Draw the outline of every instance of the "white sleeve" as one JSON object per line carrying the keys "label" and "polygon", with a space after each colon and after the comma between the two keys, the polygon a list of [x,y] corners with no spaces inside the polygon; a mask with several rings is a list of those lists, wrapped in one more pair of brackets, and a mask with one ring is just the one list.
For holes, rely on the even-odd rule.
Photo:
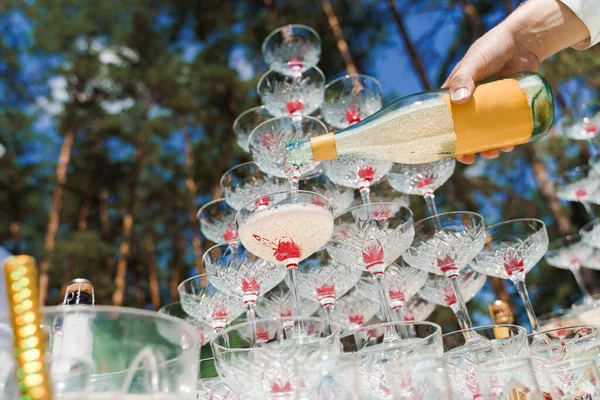
{"label": "white sleeve", "polygon": [[560,0],[569,8],[582,20],[587,27],[590,33],[590,38],[583,41],[572,47],[581,50],[586,49],[600,42],[600,0]]}

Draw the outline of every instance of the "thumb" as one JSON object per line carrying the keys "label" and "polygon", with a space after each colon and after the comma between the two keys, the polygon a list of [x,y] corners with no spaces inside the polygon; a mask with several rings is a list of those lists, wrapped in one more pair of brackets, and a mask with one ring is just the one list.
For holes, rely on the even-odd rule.
{"label": "thumb", "polygon": [[451,101],[455,103],[460,104],[467,102],[472,97],[474,90],[474,82],[473,75],[467,71],[459,68],[448,78],[446,86],[449,88]]}

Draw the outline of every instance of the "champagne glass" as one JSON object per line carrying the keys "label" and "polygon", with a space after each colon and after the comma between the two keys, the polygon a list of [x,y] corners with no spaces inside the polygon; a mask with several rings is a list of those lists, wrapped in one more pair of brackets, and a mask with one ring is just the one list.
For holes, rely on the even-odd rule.
{"label": "champagne glass", "polygon": [[361,327],[370,322],[376,315],[380,309],[379,303],[374,301],[367,301],[354,290],[351,291],[339,298],[336,302],[335,312],[327,313],[324,307],[320,313],[326,316],[328,320],[332,321],[348,330],[353,330]]}
{"label": "champagne glass", "polygon": [[208,239],[216,243],[233,240],[239,236],[235,224],[235,220],[236,210],[229,206],[225,199],[218,199],[209,202],[202,206],[197,213],[197,217],[200,223],[200,228],[203,235]]}
{"label": "champagne glass", "polygon": [[[263,296],[258,299],[256,305],[256,311],[258,316],[264,319],[267,318],[283,318],[292,316],[292,310],[294,306],[291,292],[285,284],[281,283]],[[301,317],[305,318],[313,315],[321,306],[319,302],[309,299],[301,298],[301,307],[302,313]]]}
{"label": "champagne glass", "polygon": [[363,203],[367,204],[371,202],[370,197],[370,186],[383,178],[388,172],[392,166],[391,162],[372,159],[361,159],[346,158],[323,162],[324,174],[333,182],[339,185],[359,189]]}
{"label": "champagne glass", "polygon": [[[264,342],[256,348],[247,337],[248,323],[235,325],[225,330],[212,341],[213,352],[216,360],[216,368],[225,384],[243,399],[304,399],[315,398],[314,391],[324,378],[321,373],[320,364],[339,352],[334,345],[339,337],[336,330],[331,331],[326,321],[319,318],[283,318],[281,319],[262,319],[256,321],[260,336]],[[291,325],[291,329],[286,328]]]}
{"label": "champagne glass", "polygon": [[533,365],[536,378],[542,391],[549,394],[553,392],[553,383],[551,377],[547,375],[549,370],[554,365],[562,362],[584,358],[591,358],[597,361],[600,356],[600,328],[593,325],[580,325],[553,329],[533,334],[529,336],[529,343],[530,355]]}
{"label": "champagne glass", "polygon": [[334,211],[334,215],[338,215],[348,210],[352,205],[354,201],[354,190],[351,188],[336,184],[332,182],[325,176],[322,175],[312,179],[302,180],[299,186],[301,190],[310,190],[320,194],[328,198],[332,204]]}
{"label": "champagne glass", "polygon": [[331,239],[326,246],[329,253],[333,258],[343,263],[353,264],[359,261],[363,269],[371,274],[376,283],[380,302],[386,323],[393,320],[392,312],[387,298],[384,270],[401,256],[410,245],[414,236],[413,218],[412,213],[409,209],[394,203],[372,203],[355,207],[335,218],[333,233]]}
{"label": "champagne glass", "polygon": [[228,388],[220,378],[216,370],[214,357],[200,360],[199,365],[199,376],[196,393],[197,395],[197,400],[240,400],[238,396]]}
{"label": "champagne glass", "polygon": [[[428,276],[427,272],[416,269],[411,267],[400,258],[400,264],[395,263],[387,267],[385,271],[386,282],[386,291],[391,309],[394,314],[394,321],[405,321],[404,309],[407,302],[422,288],[426,281]],[[363,277],[356,286],[356,291],[367,300],[372,301],[378,300],[376,283],[369,277]]]}
{"label": "champagne glass", "polygon": [[331,258],[327,250],[323,248],[299,263],[298,288],[299,295],[310,300],[318,300],[325,312],[328,319],[332,319],[332,313],[334,312],[336,299],[341,297],[354,287],[361,277],[362,271],[358,264],[342,263],[338,262]]}
{"label": "champagne glass", "polygon": [[375,113],[381,109],[383,101],[381,85],[377,79],[367,75],[347,75],[334,80],[325,86],[324,97],[324,101],[321,108],[323,118],[328,124],[337,129],[343,129]]}
{"label": "champagne glass", "polygon": [[581,104],[570,113],[563,116],[556,124],[559,131],[564,135],[575,140],[587,140],[589,144],[593,154],[597,154],[598,150],[597,145],[593,142],[600,132],[600,104],[595,103],[589,104]]}
{"label": "champagne glass", "polygon": [[486,229],[487,237],[485,247],[470,266],[475,270],[486,275],[511,280],[516,288],[525,305],[532,328],[534,332],[539,332],[540,330],[525,284],[525,276],[537,263],[544,255],[548,247],[548,237],[545,224],[541,220],[533,219],[519,219],[502,222],[491,226]]}
{"label": "champagne glass", "polygon": [[264,105],[253,107],[241,113],[235,120],[233,124],[233,128],[236,138],[238,144],[245,152],[250,153],[248,141],[250,135],[255,128],[262,123],[274,117],[270,114],[269,114]]}
{"label": "champagne glass", "polygon": [[200,341],[200,345],[201,347],[209,343],[215,336],[215,334],[210,324],[192,317],[185,312],[182,307],[181,302],[173,302],[162,307],[157,311],[160,313],[184,320],[185,321],[196,328]]}
{"label": "champagne glass", "polygon": [[600,200],[600,174],[596,173],[594,169],[588,165],[584,165],[573,168],[562,173],[555,184],[557,195],[561,200],[580,202],[583,206],[591,219],[595,219],[596,217],[589,203],[599,204]]}
{"label": "champagne glass", "polygon": [[265,61],[271,68],[285,74],[294,74],[302,71],[306,68],[315,66],[319,61],[321,53],[321,40],[319,34],[312,28],[304,25],[296,24],[289,24],[278,28],[270,33],[263,42],[262,47],[262,54]]}
{"label": "champagne glass", "polygon": [[590,246],[596,249],[600,249],[600,217],[599,219],[595,219],[591,221],[586,224],[580,229],[579,233],[582,237],[584,242]]}
{"label": "champagne glass", "polygon": [[415,224],[415,240],[404,256],[405,262],[414,267],[438,275],[442,275],[449,279],[453,289],[456,302],[454,309],[458,322],[462,329],[469,329],[472,325],[460,288],[459,273],[483,248],[485,240],[485,227],[482,215],[470,212],[452,212],[437,215],[423,219]]}
{"label": "champagne glass", "polygon": [[573,274],[586,302],[591,301],[591,295],[587,289],[581,271],[581,266],[593,255],[594,250],[583,241],[581,236],[577,234],[573,234],[556,240],[550,243],[547,251],[545,255],[545,259],[549,265],[563,269],[568,269]]}
{"label": "champagne glass", "polygon": [[[369,399],[391,399],[396,398],[391,396],[395,380],[398,376],[398,372],[389,367],[394,364],[415,357],[438,357],[442,355],[441,329],[438,325],[428,322],[393,322],[369,325],[343,334],[339,337],[345,353],[353,353],[358,360],[360,386],[364,387],[370,395]],[[405,338],[390,341],[389,330],[405,332]]]}
{"label": "champagne glass", "polygon": [[446,400],[451,398],[451,393],[448,379],[445,367],[441,358],[433,356],[416,356],[401,360],[384,360],[382,368],[387,379],[387,386],[383,386],[383,392],[379,398],[392,400],[395,399],[418,400],[422,399],[435,400]]}
{"label": "champagne glass", "polygon": [[316,193],[305,191],[294,192],[289,191],[269,194],[254,202],[250,202],[239,210],[236,219],[241,242],[247,250],[260,258],[285,265],[294,302],[294,316],[302,316],[300,299],[298,293],[298,263],[307,258],[325,245],[333,230],[333,222],[332,207],[328,199]]}
{"label": "champagne glass", "polygon": [[[447,333],[442,336],[444,351],[443,357],[450,381],[453,396],[452,398],[458,400],[470,400],[483,398],[482,388],[477,373],[481,364],[491,360],[504,360],[508,362],[513,359],[518,359],[529,356],[527,334],[524,328],[516,325],[491,325],[471,328],[468,332],[463,330]],[[470,336],[473,332],[479,340],[471,340]]]}
{"label": "champagne glass", "polygon": [[[455,295],[455,291],[450,280],[440,275],[431,274],[419,292],[420,296],[431,303],[451,308],[458,320],[461,311]],[[461,294],[465,303],[469,302],[483,287],[487,279],[486,275],[475,272],[469,266],[459,272],[458,281]]]}
{"label": "champagne glass", "polygon": [[438,161],[422,164],[400,164],[394,163],[391,170],[387,175],[387,179],[390,185],[396,190],[403,193],[414,195],[419,195],[424,197],[427,209],[430,216],[437,215],[434,192],[446,182],[452,175],[454,171],[456,162],[454,158],[450,158]]}
{"label": "champagne glass", "polygon": [[282,191],[288,189],[288,183],[283,179],[269,175],[261,171],[258,165],[253,162],[247,162],[235,166],[225,172],[221,178],[220,183],[223,194],[229,206],[237,211],[247,203],[266,194]]}
{"label": "champagne glass", "polygon": [[179,284],[178,290],[181,301],[181,306],[186,313],[197,320],[211,324],[215,333],[220,332],[227,325],[244,313],[245,307],[237,298],[229,296],[219,291],[209,282],[208,278],[205,274],[201,274],[188,278]]}
{"label": "champagne glass", "polygon": [[581,358],[579,359],[572,359],[554,364],[548,367],[547,371],[547,375],[552,384],[552,398],[559,400],[584,399],[600,399],[600,374],[596,364],[593,359],[587,358]]}
{"label": "champagne glass", "polygon": [[542,394],[536,381],[530,359],[526,357],[521,358],[507,359],[503,358],[495,359],[483,363],[478,366],[477,373],[478,378],[484,397],[490,399],[509,399],[516,398],[520,400],[542,400]]}
{"label": "champagne glass", "polygon": [[[240,240],[235,240],[213,246],[204,253],[203,258],[207,276],[212,285],[229,296],[240,298],[246,308],[247,320],[251,323],[255,322],[255,307],[258,297],[262,296],[282,281],[285,275],[285,268],[280,264],[268,261],[257,257],[244,248]],[[255,339],[256,332],[254,330],[251,338]]]}
{"label": "champagne glass", "polygon": [[413,321],[423,321],[427,319],[436,309],[436,304],[428,302],[424,299],[418,294],[415,294],[411,299],[406,302],[404,309],[404,320],[408,322]]}
{"label": "champagne glass", "polygon": [[323,101],[325,77],[322,71],[315,66],[311,67],[307,67],[303,63],[298,62],[299,69],[292,74],[283,73],[277,70],[271,70],[265,73],[260,79],[258,83],[257,90],[262,102],[269,113],[275,117],[294,116],[306,116],[310,115],[319,109]]}
{"label": "champagne glass", "polygon": [[316,118],[299,116],[297,117],[286,117],[274,118],[263,123],[256,128],[252,133],[249,139],[250,152],[254,161],[263,172],[269,175],[289,179],[293,190],[297,188],[300,177],[309,174],[318,168],[319,163],[309,163],[302,166],[293,168],[285,165],[285,146],[292,141],[302,138],[308,138],[320,135],[327,132],[325,125]]}
{"label": "champagne glass", "polygon": [[[409,208],[410,200],[408,195],[404,193],[400,193],[392,188],[388,182],[386,176],[375,183],[369,186],[369,198],[370,202],[379,203],[383,202],[386,203],[396,203],[402,206]],[[363,200],[361,196],[361,201]]]}

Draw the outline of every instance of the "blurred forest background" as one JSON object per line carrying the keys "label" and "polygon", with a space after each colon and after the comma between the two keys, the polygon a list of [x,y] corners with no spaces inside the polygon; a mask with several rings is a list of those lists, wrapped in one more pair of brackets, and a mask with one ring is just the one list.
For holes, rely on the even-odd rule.
{"label": "blurred forest background", "polygon": [[[231,126],[237,114],[260,103],[254,86],[266,68],[260,54],[261,42],[271,30],[288,23],[302,23],[317,29],[324,43],[319,66],[330,80],[356,69],[380,79],[387,100],[439,86],[473,41],[501,20],[518,5],[515,0],[237,0],[130,0],[116,1],[46,0],[0,1],[0,141],[8,151],[0,160],[0,244],[12,252],[34,255],[40,264],[42,294],[50,305],[61,301],[66,283],[73,277],[86,277],[95,284],[97,304],[117,304],[154,309],[177,298],[177,283],[201,269],[201,253],[211,245],[201,236],[195,214],[203,203],[220,196],[219,179],[226,168],[250,159],[236,144]],[[588,218],[579,205],[558,202],[552,184],[559,170],[585,163],[589,154],[585,145],[553,134],[547,139],[491,161],[480,160],[471,167],[458,166],[453,178],[439,191],[438,205],[442,211],[470,209],[481,213],[489,224],[523,216],[542,218],[547,223],[551,239],[576,231]],[[568,50],[544,63],[542,71],[557,90],[558,114],[584,101],[594,101],[600,84],[600,46],[584,52]],[[568,305],[582,297],[569,271],[553,269],[543,262],[526,277],[537,313]],[[521,324],[527,324],[522,304],[509,282],[490,281],[470,304],[476,323],[490,322],[486,306],[506,289]],[[450,328],[455,322],[450,310],[438,310],[433,319]],[[421,198],[410,199],[418,220],[425,214]],[[600,290],[594,271],[584,271],[592,292]]]}

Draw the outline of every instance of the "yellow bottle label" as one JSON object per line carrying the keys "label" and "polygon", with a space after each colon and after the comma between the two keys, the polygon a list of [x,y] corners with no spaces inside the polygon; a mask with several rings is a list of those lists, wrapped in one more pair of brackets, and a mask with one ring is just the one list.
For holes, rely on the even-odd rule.
{"label": "yellow bottle label", "polygon": [[312,149],[313,157],[315,162],[335,159],[338,157],[337,152],[336,145],[333,132],[327,134],[314,137],[310,139]]}
{"label": "yellow bottle label", "polygon": [[483,151],[522,144],[528,142],[533,130],[533,121],[526,95],[516,79],[508,78],[483,84],[476,87],[472,99],[463,104],[455,104],[450,101],[449,93],[444,95],[444,99],[452,114],[456,136],[455,149],[455,156],[478,153]]}

